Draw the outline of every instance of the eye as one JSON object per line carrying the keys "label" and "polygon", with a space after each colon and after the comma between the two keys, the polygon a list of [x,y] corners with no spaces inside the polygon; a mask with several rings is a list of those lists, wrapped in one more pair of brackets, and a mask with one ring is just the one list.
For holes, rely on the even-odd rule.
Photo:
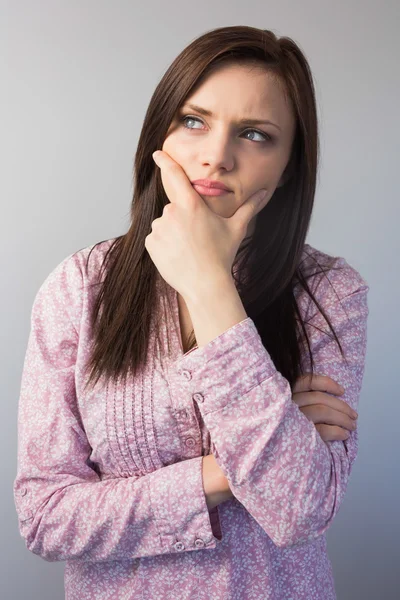
{"label": "eye", "polygon": [[[262,137],[261,143],[264,142],[272,142],[272,137],[267,134],[256,129],[246,129],[243,133],[243,135],[251,132],[256,134]],[[183,123],[184,128],[189,129],[195,129],[195,128],[187,126],[186,122],[189,121],[203,123],[202,120],[196,117],[188,115],[184,115],[186,116],[181,117],[179,121]],[[249,141],[256,141],[258,140],[249,139]]]}

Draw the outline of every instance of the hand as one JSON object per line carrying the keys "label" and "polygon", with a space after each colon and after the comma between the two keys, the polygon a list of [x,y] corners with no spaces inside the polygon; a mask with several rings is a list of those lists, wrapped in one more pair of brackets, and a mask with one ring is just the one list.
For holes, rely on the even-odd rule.
{"label": "hand", "polygon": [[230,218],[222,217],[214,213],[195,190],[182,167],[164,151],[158,151],[154,160],[160,167],[163,186],[170,203],[164,207],[163,215],[152,222],[152,231],[145,239],[145,246],[163,279],[186,299],[193,293],[207,289],[212,285],[218,285],[223,281],[232,279],[231,269],[239,247],[246,234],[249,222],[255,215],[265,194],[260,198],[260,190],[247,199]]}
{"label": "hand", "polygon": [[216,460],[214,454],[203,456],[202,465],[202,477],[205,496],[208,509],[212,509],[219,504],[233,497],[233,494],[230,488],[228,480],[221,469]]}
{"label": "hand", "polygon": [[308,419],[314,423],[317,430],[321,437],[324,441],[341,440],[346,440],[350,435],[349,431],[353,431],[356,427],[356,423],[357,413],[344,401],[329,394],[342,395],[344,392],[340,385],[328,376],[307,374],[296,380],[293,390],[292,400],[298,405],[301,411]]}

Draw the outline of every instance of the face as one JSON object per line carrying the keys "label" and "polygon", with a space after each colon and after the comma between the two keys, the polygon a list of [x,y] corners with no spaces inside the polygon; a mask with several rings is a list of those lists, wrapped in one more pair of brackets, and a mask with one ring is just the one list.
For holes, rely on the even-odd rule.
{"label": "face", "polygon": [[[290,157],[295,131],[295,118],[291,107],[287,102],[279,82],[258,66],[226,66],[211,74],[184,103],[171,124],[162,148],[182,167],[190,181],[198,179],[211,179],[224,183],[231,191],[219,196],[204,195],[196,189],[210,209],[220,216],[229,217],[253,194],[261,188],[266,188],[268,193],[258,212],[269,202],[276,188],[284,183],[282,176]],[[246,237],[254,231],[256,215],[249,224]],[[191,108],[188,103],[209,111],[212,115],[205,115],[197,109]],[[257,123],[240,123],[244,119],[257,119]],[[272,123],[261,123],[268,120]]]}

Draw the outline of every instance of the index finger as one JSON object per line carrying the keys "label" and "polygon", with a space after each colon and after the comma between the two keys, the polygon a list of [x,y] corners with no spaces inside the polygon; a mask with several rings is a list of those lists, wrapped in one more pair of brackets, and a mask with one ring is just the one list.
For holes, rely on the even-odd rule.
{"label": "index finger", "polygon": [[196,192],[182,167],[167,153],[161,150],[157,150],[152,155],[155,162],[160,167],[162,181],[164,189],[170,202],[187,207],[189,202],[188,198],[198,198],[202,200],[201,196]]}

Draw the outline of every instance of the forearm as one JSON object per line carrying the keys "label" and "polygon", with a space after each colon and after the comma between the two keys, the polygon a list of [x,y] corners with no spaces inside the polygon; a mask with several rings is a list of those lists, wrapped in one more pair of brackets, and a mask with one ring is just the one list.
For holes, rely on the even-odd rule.
{"label": "forearm", "polygon": [[213,454],[205,456],[204,455],[202,464],[203,466],[203,485],[206,498],[207,506],[209,510],[221,503],[233,497],[228,481],[219,466]]}
{"label": "forearm", "polygon": [[[228,277],[220,280],[219,285],[208,285],[206,297],[200,290],[192,292],[191,297],[184,298],[191,317],[197,343],[199,348],[218,336],[231,327],[247,318],[245,310],[233,280]],[[223,502],[233,497],[228,481],[212,453],[203,457],[203,484],[208,508],[210,509]]]}
{"label": "forearm", "polygon": [[202,347],[236,324],[242,321],[248,317],[234,282],[232,278],[227,277],[220,280],[218,285],[210,285],[203,291],[200,289],[194,290],[184,298],[190,314],[197,343],[198,348]]}

